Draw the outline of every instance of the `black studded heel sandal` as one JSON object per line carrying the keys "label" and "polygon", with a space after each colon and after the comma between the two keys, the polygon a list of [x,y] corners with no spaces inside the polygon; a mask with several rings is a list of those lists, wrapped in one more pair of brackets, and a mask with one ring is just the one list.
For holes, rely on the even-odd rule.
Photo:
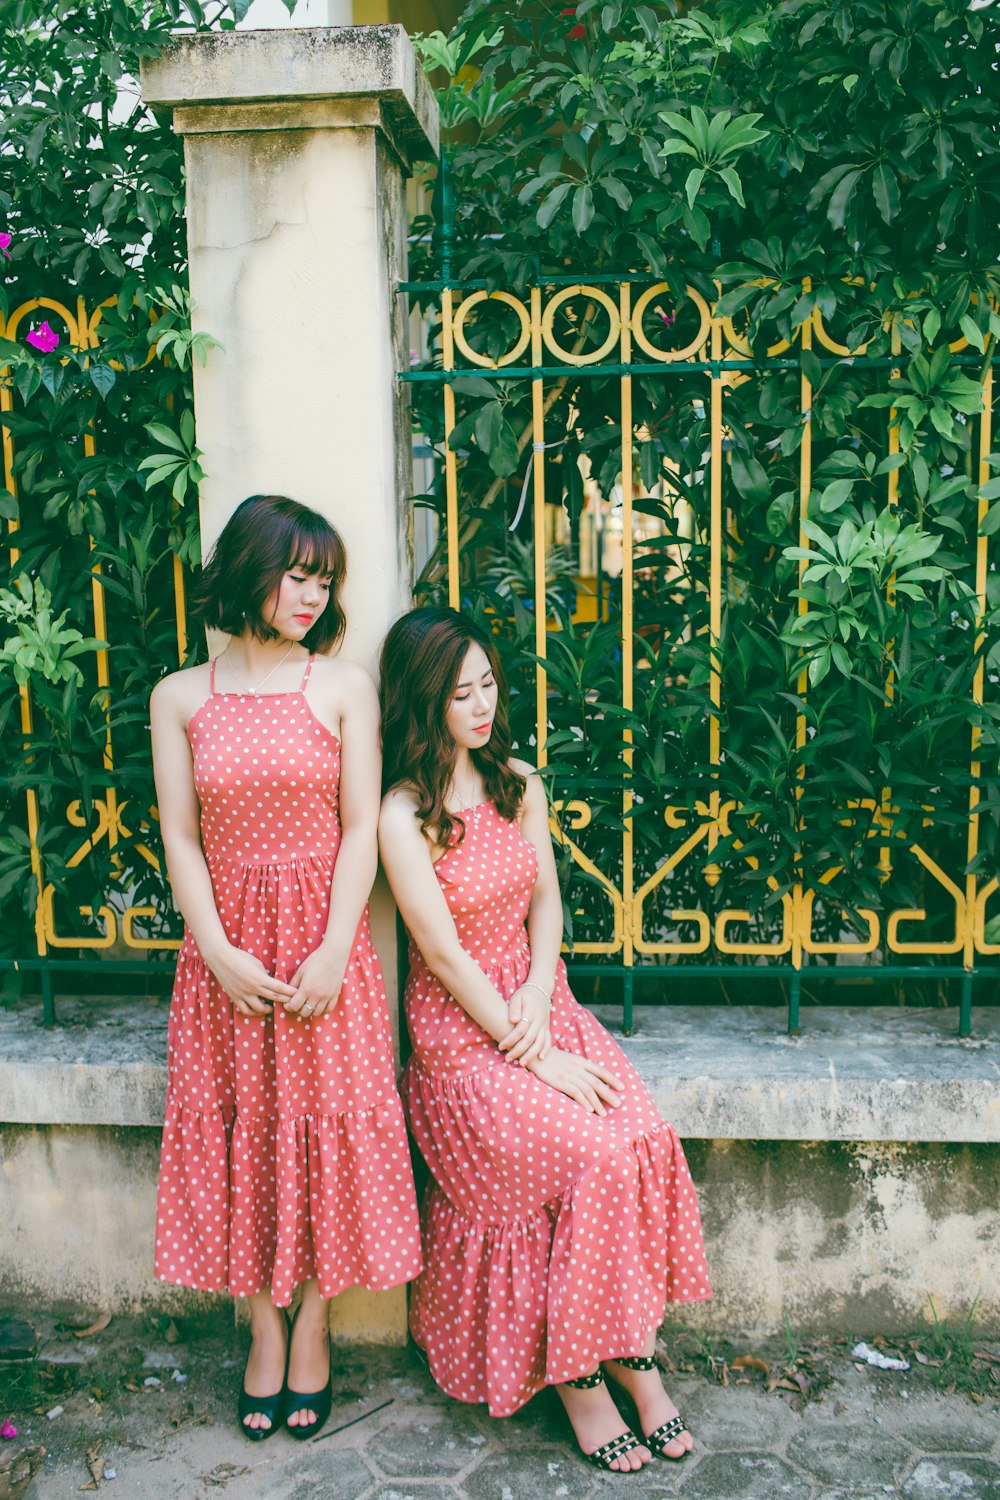
{"label": "black studded heel sandal", "polygon": [[[684,1422],[679,1414],[644,1436],[643,1441],[656,1455],[671,1462],[681,1462],[687,1455],[690,1449],[676,1455],[666,1452],[667,1446],[687,1430]],[[659,1368],[654,1356],[626,1356],[612,1361],[628,1369],[646,1372]]]}
{"label": "black studded heel sandal", "polygon": [[[610,1473],[633,1473],[641,1470],[624,1469],[616,1469],[612,1467],[613,1462],[635,1449],[643,1445],[630,1428],[626,1428],[622,1433],[597,1449],[589,1453],[584,1451],[577,1440],[580,1453],[592,1465]],[[593,1389],[605,1383],[603,1373],[599,1368],[589,1375],[566,1381],[566,1385],[575,1389]]]}

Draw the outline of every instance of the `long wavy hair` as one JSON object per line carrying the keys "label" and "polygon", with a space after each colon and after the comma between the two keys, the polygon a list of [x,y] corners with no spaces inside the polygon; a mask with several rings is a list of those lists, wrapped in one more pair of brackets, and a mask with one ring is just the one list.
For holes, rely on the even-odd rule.
{"label": "long wavy hair", "polygon": [[469,751],[489,798],[503,817],[512,821],[517,815],[525,789],[525,778],[507,764],[511,749],[507,684],[493,640],[472,619],[449,608],[426,607],[410,611],[394,624],[385,638],[380,655],[380,688],[384,789],[402,785],[416,792],[421,831],[439,845],[460,844],[466,832],[463,820],[446,809],[445,802],[457,756],[457,747],[446,725],[446,714],[470,646],[477,643],[485,652],[499,689],[492,733],[486,746]]}

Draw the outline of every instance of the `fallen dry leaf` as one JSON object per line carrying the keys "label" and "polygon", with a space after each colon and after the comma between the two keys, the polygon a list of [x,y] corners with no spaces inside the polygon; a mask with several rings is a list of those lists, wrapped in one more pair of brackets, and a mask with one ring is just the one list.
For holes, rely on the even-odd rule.
{"label": "fallen dry leaf", "polygon": [[101,1443],[99,1439],[87,1450],[86,1461],[91,1477],[87,1484],[80,1486],[82,1490],[97,1491],[104,1477],[105,1461],[100,1455]]}
{"label": "fallen dry leaf", "polygon": [[970,1398],[975,1404],[980,1405],[984,1404],[985,1397],[981,1392],[975,1391],[969,1391]]}
{"label": "fallen dry leaf", "polygon": [[203,1481],[207,1484],[220,1487],[226,1487],[231,1479],[241,1476],[250,1472],[248,1465],[240,1465],[230,1462],[218,1464],[209,1474],[202,1476]]}
{"label": "fallen dry leaf", "polygon": [[937,1368],[941,1368],[941,1361],[933,1360],[919,1350],[913,1350],[914,1357],[919,1364],[926,1367]]}
{"label": "fallen dry leaf", "polygon": [[112,1314],[109,1312],[104,1312],[97,1320],[87,1327],[80,1329],[73,1329],[74,1336],[81,1339],[93,1335],[102,1331],[108,1327],[112,1319]]}
{"label": "fallen dry leaf", "polygon": [[178,1343],[181,1339],[181,1335],[174,1320],[171,1319],[165,1331],[164,1337],[167,1343],[172,1345]]}
{"label": "fallen dry leaf", "polygon": [[763,1359],[752,1355],[742,1355],[731,1361],[731,1369],[760,1371],[767,1380],[770,1375],[769,1367]]}
{"label": "fallen dry leaf", "polygon": [[975,1351],[972,1357],[981,1361],[996,1365],[1000,1365],[1000,1357],[984,1351]]}

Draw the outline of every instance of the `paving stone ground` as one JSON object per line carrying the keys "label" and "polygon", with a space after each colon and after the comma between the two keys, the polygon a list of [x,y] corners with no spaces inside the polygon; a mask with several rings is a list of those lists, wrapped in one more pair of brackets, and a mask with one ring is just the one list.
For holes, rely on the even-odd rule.
{"label": "paving stone ground", "polygon": [[[977,1405],[967,1395],[936,1392],[922,1367],[908,1374],[856,1370],[845,1345],[829,1344],[813,1356],[825,1374],[819,1398],[803,1402],[789,1391],[765,1392],[762,1375],[730,1373],[726,1388],[698,1368],[672,1373],[668,1381],[697,1441],[684,1463],[655,1462],[636,1475],[602,1475],[577,1457],[555,1393],[545,1392],[514,1418],[494,1422],[482,1409],[453,1402],[437,1390],[416,1350],[341,1349],[336,1352],[334,1413],[320,1438],[297,1444],[284,1431],[262,1445],[245,1442],[231,1417],[246,1349],[247,1332],[217,1312],[175,1320],[114,1320],[107,1328],[79,1339],[59,1327],[56,1312],[26,1315],[41,1338],[33,1362],[0,1363],[0,1421],[12,1418],[19,1436],[0,1445],[0,1500],[4,1494],[4,1460],[33,1447],[47,1450],[25,1492],[13,1489],[14,1500],[75,1500],[83,1490],[107,1492],[111,1500],[395,1500],[602,1500],[614,1493],[639,1500],[802,1500],[1000,1500],[1000,1387]],[[759,1353],[774,1363],[776,1351],[735,1340],[727,1352]],[[717,1375],[723,1362],[705,1357],[700,1364]]]}

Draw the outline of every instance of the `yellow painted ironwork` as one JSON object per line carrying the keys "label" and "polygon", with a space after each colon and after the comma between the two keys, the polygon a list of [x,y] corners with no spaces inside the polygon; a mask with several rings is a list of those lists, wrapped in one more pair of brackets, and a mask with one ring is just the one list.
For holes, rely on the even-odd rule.
{"label": "yellow painted ironwork", "polygon": [[[968,872],[966,876],[965,907],[966,918],[963,947],[963,961],[968,968],[973,963],[978,943],[980,952],[1000,952],[1000,945],[985,944],[983,925],[984,899],[982,905],[977,902],[976,877],[972,871],[979,851],[980,803],[979,778],[982,770],[979,753],[981,737],[980,727],[974,723],[971,733],[971,752],[967,845]],[[984,529],[988,502],[980,498],[978,502],[977,519],[976,591],[977,601],[977,651],[982,648],[987,607],[988,553],[988,537]],[[981,488],[989,478],[988,455],[990,451],[993,386],[993,370],[988,369],[983,386],[983,405],[979,428],[978,481]],[[985,660],[980,656],[973,683],[973,698],[978,707],[984,702]],[[996,886],[995,878],[989,885]]]}
{"label": "yellow painted ironwork", "polygon": [[[610,287],[582,282],[562,288],[534,287],[522,294],[446,288],[442,295],[442,364],[446,373],[525,370],[531,386],[531,420],[520,441],[530,445],[531,525],[534,542],[535,717],[539,765],[549,759],[546,578],[548,552],[557,539],[546,498],[546,439],[559,442],[548,415],[559,392],[559,371],[611,365],[620,385],[621,449],[621,591],[622,827],[619,868],[601,870],[587,847],[595,809],[582,799],[554,805],[555,836],[602,897],[601,927],[574,933],[575,954],[617,957],[628,970],[641,958],[721,953],[747,957],[788,955],[797,970],[807,957],[874,953],[924,956],[958,954],[967,969],[1000,946],[985,939],[988,903],[1000,888],[997,879],[973,873],[980,846],[981,732],[972,731],[966,853],[968,865],[959,876],[942,868],[920,828],[904,829],[889,786],[847,805],[849,813],[867,813],[886,876],[894,863],[909,861],[945,895],[954,913],[954,933],[925,937],[926,912],[915,905],[882,913],[857,911],[860,935],[832,943],[814,935],[815,914],[832,899],[839,870],[832,866],[812,890],[799,881],[782,893],[771,878],[775,917],[766,933],[754,932],[747,910],[711,902],[720,877],[718,846],[761,878],[758,861],[737,838],[744,812],[714,784],[695,805],[662,808],[661,840],[651,864],[640,868],[634,819],[653,810],[637,805],[633,777],[637,752],[628,716],[634,711],[636,620],[635,525],[642,520],[635,465],[638,446],[647,436],[634,425],[632,365],[687,365],[709,388],[695,409],[707,416],[708,518],[708,756],[712,768],[723,764],[723,624],[727,593],[727,505],[731,499],[725,406],[727,391],[755,372],[723,367],[751,356],[744,335],[694,288],[682,306],[697,328],[682,346],[662,349],[649,335],[643,321],[658,298],[674,297],[667,284]],[[91,921],[86,936],[72,935],[73,922],[59,916],[54,888],[43,879],[38,797],[27,792],[27,829],[39,895],[36,916],[37,953],[79,948],[149,951],[176,946],[139,930],[159,914],[124,887],[110,895],[95,913],[82,906],[77,915]],[[87,811],[74,802],[65,814],[81,838],[68,863],[76,866],[92,851],[129,849],[155,869],[156,859],[145,842],[156,809],[132,809],[131,828],[113,788],[106,786]],[[445,559],[449,602],[460,604],[461,526],[459,455],[449,445],[457,421],[453,386],[444,382]],[[16,310],[0,329],[9,338],[36,309],[60,318],[77,348],[96,348],[99,313],[41,298]],[[798,374],[802,430],[798,477],[799,541],[804,550],[813,474],[814,386],[800,367]],[[779,340],[767,353],[777,360],[799,347],[826,355],[864,357],[835,339],[816,309],[790,342]],[[473,324],[489,302],[499,303],[515,321],[509,348],[493,359],[475,348]],[[668,911],[669,932],[657,899],[683,871],[693,873],[705,888],[705,902]],[[983,528],[988,505],[979,501],[976,571],[980,642],[985,626],[990,541]],[[979,482],[988,479],[993,379],[987,376],[978,428]],[[179,661],[188,649],[182,569],[176,558],[172,575]],[[95,636],[109,639],[104,589],[96,561],[89,582]],[[575,298],[587,308],[573,326],[588,333],[569,348],[560,342],[561,319]],[[14,442],[5,428],[2,439],[5,482],[14,492]],[[95,652],[96,683],[108,694],[112,689],[106,649]],[[801,757],[808,744],[807,715],[796,712],[795,745]],[[32,732],[31,698],[26,688],[21,695],[21,726],[27,738]],[[898,452],[898,431],[891,413],[886,437],[887,453]],[[986,674],[981,662],[974,683],[975,703],[983,704]],[[796,684],[803,702],[810,692],[804,667]],[[898,478],[889,472],[889,504],[896,504]],[[113,767],[110,733],[104,747],[104,769]],[[899,326],[891,326],[892,355],[900,352]],[[0,405],[6,412],[16,398],[0,387]],[[17,560],[15,523],[10,523],[11,556]],[[800,768],[795,800],[801,801],[804,769]],[[87,434],[86,452],[94,453],[94,435]]]}
{"label": "yellow painted ironwork", "polygon": [[[634,757],[633,732],[629,719],[634,707],[634,682],[633,465],[634,461],[633,438],[632,377],[626,373],[621,380],[622,581],[621,645],[622,655],[621,698],[626,717],[623,738],[624,784],[623,801],[622,895],[624,916],[622,960],[630,968],[634,963],[634,833],[633,826],[634,794],[632,784]],[[621,324],[621,361],[627,365],[631,360],[631,285],[624,282],[620,288]]]}
{"label": "yellow painted ironwork", "polygon": [[[41,815],[37,793],[30,787],[26,793],[26,822],[31,854],[31,866],[38,888],[35,916],[36,947],[39,958],[60,950],[110,950],[121,942],[126,949],[142,952],[178,948],[177,940],[145,936],[136,929],[136,921],[162,919],[163,914],[150,905],[136,905],[124,884],[95,912],[90,905],[80,905],[78,915],[89,920],[92,928],[84,934],[61,932],[54,884],[46,881],[40,850]],[[101,845],[112,851],[111,864],[124,879],[124,868],[117,850],[125,841],[151,868],[159,870],[158,859],[141,839],[141,830],[157,817],[154,808],[141,820],[138,839],[123,820],[126,807],[113,786],[106,786],[85,812],[79,798],[68,804],[65,816],[70,827],[81,830],[84,836],[65,861],[66,869],[76,868]],[[99,346],[98,327],[105,302],[89,313],[82,297],[73,308],[46,296],[25,302],[0,321],[0,335],[14,341],[25,320],[40,310],[64,324],[70,345],[84,352]],[[95,558],[88,577],[94,638],[106,644],[94,650],[94,672],[107,715],[110,708],[109,627],[101,565]],[[187,655],[187,629],[183,566],[176,555],[173,560],[173,589],[179,663]],[[4,482],[11,494],[18,495],[14,469],[15,443],[8,428],[2,428]],[[30,687],[20,688],[21,728],[26,742],[34,732]],[[102,751],[102,767],[107,773],[113,770],[113,748],[109,721]],[[0,384],[0,411],[13,411],[15,396],[4,378]],[[13,567],[21,556],[16,544],[17,520],[8,521],[10,562]],[[90,459],[97,451],[95,434],[89,429],[83,436],[84,454]],[[88,537],[89,551],[94,552],[94,537]],[[0,376],[8,376],[10,367],[2,368]],[[96,920],[104,930],[92,930]]]}
{"label": "yellow painted ironwork", "polygon": [[[799,546],[806,551],[810,551],[810,539],[804,526],[809,517],[809,500],[812,484],[813,386],[804,368],[800,373],[800,406],[802,433],[799,455]],[[799,758],[795,789],[797,823],[801,822],[800,808],[802,799],[805,768],[802,758],[807,742],[807,721],[805,712],[800,709],[796,716],[796,747]],[[807,923],[795,924],[791,944],[792,962],[796,969],[801,967],[805,939],[803,930],[811,932],[811,904]],[[816,311],[801,328],[802,349],[811,351],[814,322]],[[804,664],[797,677],[797,694],[804,704],[808,693],[808,673]],[[803,894],[801,872],[797,870],[794,888],[794,909],[797,915],[802,911]],[[800,591],[809,563],[807,558],[799,560],[798,577]],[[797,611],[800,618],[808,611],[808,602],[800,596]]]}
{"label": "yellow painted ironwork", "polygon": [[[534,573],[535,592],[536,716],[536,749],[537,765],[541,768],[547,764],[547,733],[548,729],[546,656],[547,652],[546,544],[545,529],[545,469],[544,465],[545,435],[544,423],[545,415],[543,379],[537,376],[531,383],[532,411],[532,463],[535,566]],[[541,292],[536,287],[531,294],[530,335],[533,367],[538,368],[542,360]]]}
{"label": "yellow painted ironwork", "polygon": [[[842,872],[833,865],[812,890],[799,881],[780,898],[780,915],[766,940],[738,930],[751,923],[747,910],[680,908],[667,913],[671,924],[688,932],[646,933],[643,913],[654,894],[691,860],[709,889],[720,879],[715,851],[722,839],[755,870],[758,864],[733,837],[730,821],[738,806],[714,788],[695,806],[664,809],[663,844],[651,873],[636,870],[633,733],[623,731],[622,855],[620,875],[599,869],[583,846],[594,812],[585,800],[554,804],[553,834],[606,897],[609,935],[574,933],[575,954],[617,955],[628,969],[638,957],[696,955],[714,949],[733,956],[788,955],[797,970],[808,955],[888,953],[927,956],[960,953],[970,969],[978,956],[1000,951],[984,937],[987,901],[1000,889],[1000,880],[963,875],[964,890],[900,822],[889,786],[874,799],[850,801],[847,811],[869,815],[869,836],[881,839],[880,866],[888,874],[892,860],[914,860],[955,904],[954,937],[933,941],[912,930],[927,918],[922,908],[903,908],[883,914],[864,908],[854,913],[861,931],[839,941],[820,940],[813,932],[815,906],[831,899],[830,886]],[[648,310],[672,291],[663,281],[640,289],[625,282],[616,290],[582,282],[559,288],[539,286],[520,297],[501,292],[442,292],[444,369],[507,368],[515,375],[522,356],[530,349],[535,621],[537,745],[540,764],[547,761],[545,450],[546,380],[549,366],[630,365],[634,363],[707,365],[709,504],[708,632],[711,656],[708,688],[709,760],[716,767],[722,761],[723,621],[726,593],[726,528],[728,472],[724,402],[727,388],[753,375],[722,368],[729,361],[751,358],[746,337],[691,287],[684,306],[696,315],[697,329],[684,345],[666,349],[653,342],[643,324]],[[621,551],[622,708],[627,716],[633,709],[635,564],[633,542],[635,436],[630,369],[618,368],[621,394]],[[469,345],[467,316],[490,297],[509,305],[518,320],[515,339],[503,355],[490,360]],[[812,487],[814,386],[800,367],[799,544],[807,552],[811,543],[805,531]],[[797,345],[825,356],[864,358],[867,343],[851,349],[828,330],[818,307],[798,330],[792,343],[780,339],[767,350],[768,358],[781,358]],[[456,455],[448,448],[445,460],[448,591],[452,603],[458,601],[458,475]],[[557,313],[575,298],[587,300],[582,326],[606,316],[608,331],[587,347],[566,348],[555,335]],[[973,735],[967,851],[970,862],[978,852],[978,731]],[[979,438],[979,483],[987,480],[992,379],[987,380]],[[979,531],[976,568],[980,616],[985,614],[988,538]],[[796,712],[795,741],[800,757],[808,744],[807,713]],[[450,385],[444,387],[446,436],[455,428],[454,400]],[[899,452],[898,429],[892,412],[887,433],[887,453]],[[899,478],[893,469],[887,480],[889,504],[896,504]],[[888,322],[892,355],[901,350],[898,325]],[[810,692],[804,664],[796,685],[803,702]],[[976,703],[982,702],[984,671],[980,663],[975,685]],[[805,767],[800,766],[796,798],[801,800]],[[801,559],[798,572],[800,585],[809,560]],[[955,340],[950,348],[964,351],[965,340]],[[979,502],[981,524],[987,503]]]}
{"label": "yellow painted ironwork", "polygon": [[[455,410],[454,393],[450,383],[444,385],[444,435],[445,453],[447,569],[450,607],[458,609],[460,598],[458,495],[457,484],[457,456],[451,446],[451,437],[455,424]],[[454,369],[454,328],[452,292],[446,288],[442,297],[442,350],[444,371]]]}

